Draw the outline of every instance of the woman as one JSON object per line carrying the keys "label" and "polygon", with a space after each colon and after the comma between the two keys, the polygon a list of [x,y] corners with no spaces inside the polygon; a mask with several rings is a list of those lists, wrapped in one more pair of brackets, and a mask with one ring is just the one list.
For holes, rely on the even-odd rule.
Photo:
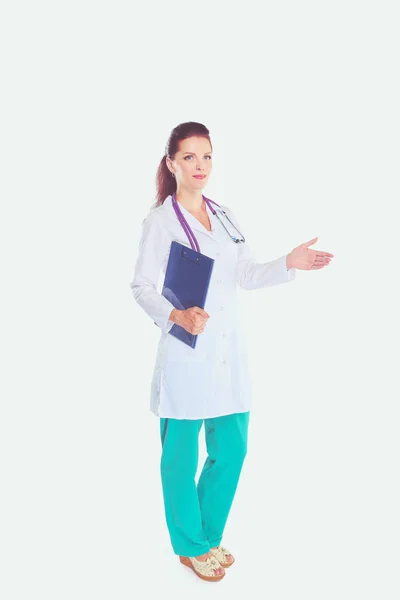
{"label": "woman", "polygon": [[[251,404],[251,384],[237,306],[237,285],[249,290],[262,288],[294,280],[296,269],[309,270],[319,269],[329,264],[332,254],[308,249],[318,238],[294,248],[289,254],[267,263],[257,263],[240,230],[240,226],[232,211],[226,205],[218,205],[201,194],[212,171],[212,147],[208,129],[200,123],[190,122],[178,125],[171,134],[157,173],[158,198],[155,206],[144,220],[138,256],[131,286],[135,300],[161,329],[151,390],[151,411],[160,418],[160,431],[162,446],[161,473],[166,519],[173,549],[183,564],[191,567],[198,576],[208,581],[218,581],[224,577],[226,568],[234,562],[234,557],[221,543],[224,529],[237,486],[247,448],[247,437]],[[179,310],[157,290],[160,273],[165,274],[172,240],[191,247],[214,260],[205,309],[195,307]],[[195,477],[198,466],[198,436],[203,422],[208,456],[196,488]],[[175,323],[199,338],[194,349],[168,333]]]}

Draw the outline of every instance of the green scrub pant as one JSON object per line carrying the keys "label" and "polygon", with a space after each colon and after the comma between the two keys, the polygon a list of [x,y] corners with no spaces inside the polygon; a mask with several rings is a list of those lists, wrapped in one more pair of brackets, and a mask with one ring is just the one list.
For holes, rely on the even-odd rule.
{"label": "green scrub pant", "polygon": [[[250,411],[213,418],[196,420],[184,419],[160,418],[160,429],[162,452],[160,465],[166,520],[174,554],[193,557],[203,554],[221,543],[223,532],[236,490],[242,467],[247,451],[247,442]],[[195,478],[198,466],[198,436],[204,421],[206,446],[208,455],[196,486]]]}

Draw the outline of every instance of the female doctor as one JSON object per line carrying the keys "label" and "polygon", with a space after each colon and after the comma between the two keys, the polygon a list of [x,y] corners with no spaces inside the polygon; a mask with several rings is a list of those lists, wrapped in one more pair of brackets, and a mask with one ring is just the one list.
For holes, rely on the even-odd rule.
{"label": "female doctor", "polygon": [[[220,581],[225,575],[225,569],[235,561],[231,552],[221,544],[224,529],[233,500],[247,449],[247,437],[252,396],[251,383],[237,302],[237,284],[248,291],[293,281],[297,270],[312,270],[324,268],[333,257],[331,253],[309,249],[317,237],[295,248],[288,254],[266,263],[257,263],[231,209],[207,199],[202,193],[208,182],[212,168],[212,146],[208,130],[202,123],[186,122],[175,127],[171,133],[157,172],[157,202],[143,222],[139,251],[131,287],[135,300],[161,330],[151,387],[150,410],[160,418],[160,432],[162,448],[160,468],[167,525],[174,553],[201,578],[210,581]],[[172,241],[177,241],[215,260],[204,310],[196,306],[183,310],[178,309],[157,290],[160,275],[165,273]],[[195,479],[198,466],[198,437],[203,422],[208,456],[196,486]],[[195,350],[168,333],[174,323],[198,336]]]}

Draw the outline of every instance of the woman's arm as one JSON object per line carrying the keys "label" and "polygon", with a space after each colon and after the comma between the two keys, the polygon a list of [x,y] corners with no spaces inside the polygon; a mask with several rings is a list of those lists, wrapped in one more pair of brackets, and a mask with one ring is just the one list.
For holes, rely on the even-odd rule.
{"label": "woman's arm", "polygon": [[[288,254],[266,263],[260,263],[256,262],[255,258],[247,242],[238,242],[238,258],[236,268],[236,281],[243,289],[250,290],[267,287],[291,281],[295,278],[296,272],[296,268],[288,268]],[[241,231],[241,227],[231,209],[223,205],[223,208],[236,227]]]}
{"label": "woman's arm", "polygon": [[142,232],[139,244],[139,254],[135,266],[133,279],[130,283],[130,285],[134,298],[141,307],[166,334],[175,322],[169,319],[175,308],[164,296],[157,291],[157,287],[161,266],[165,255],[169,250],[168,246],[169,242],[159,222],[156,214],[151,211],[142,224]]}

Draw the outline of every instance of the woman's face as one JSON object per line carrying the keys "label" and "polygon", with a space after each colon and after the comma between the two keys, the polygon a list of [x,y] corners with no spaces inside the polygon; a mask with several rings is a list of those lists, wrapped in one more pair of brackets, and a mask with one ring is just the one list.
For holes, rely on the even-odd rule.
{"label": "woman's face", "polygon": [[[210,143],[207,138],[194,136],[179,142],[179,149],[175,156],[175,158],[172,162],[168,157],[166,159],[169,170],[174,173],[177,184],[177,189],[182,188],[192,191],[198,189],[203,189],[207,183],[212,167],[212,151]],[[205,178],[196,178],[195,175],[205,175]]]}

